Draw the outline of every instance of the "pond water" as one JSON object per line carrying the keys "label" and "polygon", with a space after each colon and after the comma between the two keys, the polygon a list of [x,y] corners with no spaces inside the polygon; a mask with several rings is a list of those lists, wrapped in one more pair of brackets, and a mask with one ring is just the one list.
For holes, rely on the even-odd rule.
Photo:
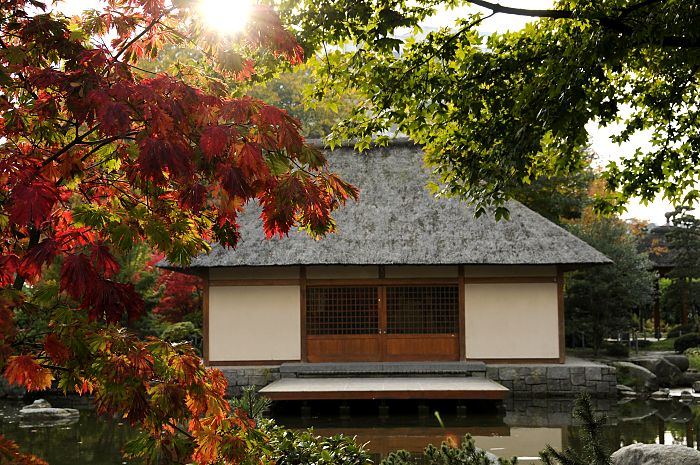
{"label": "pond water", "polygon": [[[459,438],[468,433],[474,437],[478,446],[502,457],[518,456],[521,464],[538,464],[538,453],[547,443],[559,449],[568,446],[577,447],[571,412],[573,405],[570,400],[507,400],[498,408],[486,403],[469,403],[460,406],[446,402],[421,405],[413,402],[347,404],[341,408],[338,403],[315,403],[305,407],[297,403],[278,405],[271,412],[278,422],[292,428],[313,427],[317,434],[328,435],[340,433],[354,436],[369,449],[376,462],[393,450],[402,449],[419,453],[428,443],[438,444],[449,436]],[[23,403],[4,401],[0,403],[0,433],[18,442],[24,449],[46,459],[51,465],[117,465],[130,464],[120,454],[121,447],[134,433],[127,424],[96,416],[89,406],[82,404],[80,420],[72,425],[52,427],[34,427],[21,424],[17,412]],[[675,401],[636,401],[621,403],[597,400],[594,408],[607,414],[609,423],[605,430],[606,441],[612,450],[634,442],[677,444],[697,447],[700,442],[700,404],[688,405]],[[61,406],[59,401],[51,399],[52,405]]]}

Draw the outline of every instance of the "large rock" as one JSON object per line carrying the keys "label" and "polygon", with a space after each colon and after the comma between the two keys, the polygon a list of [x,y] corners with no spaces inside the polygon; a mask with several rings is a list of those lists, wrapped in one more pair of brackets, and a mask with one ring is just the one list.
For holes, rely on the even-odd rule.
{"label": "large rock", "polygon": [[33,404],[23,407],[20,411],[20,426],[46,426],[65,425],[75,423],[79,420],[80,415],[78,409],[64,408],[55,408],[51,406],[49,402],[43,399],[37,399]]}
{"label": "large rock", "polygon": [[660,358],[654,365],[651,371],[656,375],[659,385],[665,387],[677,387],[682,378],[682,371],[674,364],[665,358]]}
{"label": "large rock", "polygon": [[630,358],[629,361],[635,364],[643,367],[651,371],[653,370],[653,367],[659,359],[659,357],[643,357],[639,358]]}
{"label": "large rock", "polygon": [[688,357],[684,355],[677,354],[675,355],[664,355],[663,358],[673,364],[678,367],[681,372],[685,372],[689,367],[689,361]]}
{"label": "large rock", "polygon": [[696,382],[700,382],[700,372],[693,370],[689,370],[682,373],[682,377],[679,381],[679,387],[684,387],[693,386]]}
{"label": "large rock", "polygon": [[611,455],[613,465],[700,465],[700,451],[685,446],[679,445],[641,444],[634,444],[623,447]]}
{"label": "large rock", "polygon": [[620,376],[631,379],[635,389],[638,391],[652,392],[657,390],[659,386],[657,376],[649,370],[634,363],[626,362],[614,362],[613,364],[617,369]]}

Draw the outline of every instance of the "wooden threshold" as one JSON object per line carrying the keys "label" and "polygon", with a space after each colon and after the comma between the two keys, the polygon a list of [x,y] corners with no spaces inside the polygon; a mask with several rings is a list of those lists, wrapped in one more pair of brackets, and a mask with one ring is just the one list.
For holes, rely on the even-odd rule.
{"label": "wooden threshold", "polygon": [[484,378],[468,377],[418,377],[412,378],[393,377],[389,378],[283,378],[272,383],[260,390],[260,394],[272,400],[354,400],[399,399],[503,400],[508,394],[510,390],[495,382]]}

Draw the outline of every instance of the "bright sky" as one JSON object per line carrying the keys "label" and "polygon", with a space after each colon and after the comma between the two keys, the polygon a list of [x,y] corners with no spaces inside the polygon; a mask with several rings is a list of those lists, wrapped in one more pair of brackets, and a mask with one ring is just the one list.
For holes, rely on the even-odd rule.
{"label": "bright sky", "polygon": [[[612,143],[608,137],[617,130],[614,126],[599,129],[596,123],[589,123],[587,128],[591,136],[590,145],[598,155],[600,165],[605,166],[609,160],[618,160],[632,155],[638,147],[646,147],[649,143],[645,134],[638,134],[627,143],[620,145]],[[672,210],[670,203],[659,198],[649,205],[642,205],[637,201],[632,201],[628,207],[627,213],[623,214],[622,218],[635,218],[659,224],[665,223],[664,213]],[[512,31],[521,29],[529,21],[533,18],[502,14],[497,14],[480,24],[480,30],[486,33]],[[455,17],[462,16],[469,11],[488,11],[476,7],[468,8],[464,7],[455,10],[441,11],[424,24],[428,28],[452,25]],[[59,3],[59,8],[69,15],[77,14],[86,8],[95,7],[101,3],[97,0],[66,0]],[[544,9],[552,6],[554,0],[530,0],[526,2],[514,0],[506,0],[499,3],[510,6],[534,9]],[[238,0],[229,0],[233,3]]]}

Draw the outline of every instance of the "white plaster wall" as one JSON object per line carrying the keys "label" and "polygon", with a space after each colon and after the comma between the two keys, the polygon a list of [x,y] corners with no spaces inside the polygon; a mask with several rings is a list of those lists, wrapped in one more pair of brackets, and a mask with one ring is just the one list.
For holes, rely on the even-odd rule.
{"label": "white plaster wall", "polygon": [[256,361],[279,360],[301,360],[300,321],[300,286],[218,286],[209,288],[209,361]]}
{"label": "white plaster wall", "polygon": [[557,283],[500,283],[498,284],[469,284],[465,286],[465,331],[466,356],[471,359],[490,358],[518,359],[539,358],[559,358],[559,337]]}
{"label": "white plaster wall", "polygon": [[209,269],[209,277],[211,281],[254,279],[298,279],[300,274],[298,265],[288,267],[247,267],[213,268]]}
{"label": "white plaster wall", "polygon": [[465,278],[476,277],[522,277],[545,276],[557,276],[556,266],[542,266],[538,265],[528,266],[523,265],[497,266],[474,265],[472,266],[464,266]]}

